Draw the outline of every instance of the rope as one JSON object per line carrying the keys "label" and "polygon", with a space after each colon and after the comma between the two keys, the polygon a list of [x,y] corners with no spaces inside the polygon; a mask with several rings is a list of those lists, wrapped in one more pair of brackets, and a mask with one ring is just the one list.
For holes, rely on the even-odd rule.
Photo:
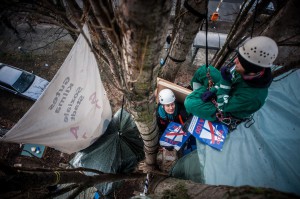
{"label": "rope", "polygon": [[124,104],[125,99],[124,94],[122,100],[122,105],[120,117],[119,125],[118,132],[120,133],[122,119]]}
{"label": "rope", "polygon": [[60,173],[58,171],[54,171],[54,172],[56,175],[56,179],[53,185],[55,185],[59,183],[60,179]]}
{"label": "rope", "polygon": [[[120,120],[120,124],[121,126],[121,123],[123,115],[123,111],[125,98],[123,94],[122,105],[121,113]],[[119,126],[119,131],[120,129],[120,128]]]}
{"label": "rope", "polygon": [[148,192],[149,182],[149,178],[150,174],[148,172],[146,178],[144,185],[144,189],[143,193],[139,194],[142,196],[145,196]]}
{"label": "rope", "polygon": [[[214,85],[214,83],[210,74],[210,69],[208,65],[208,35],[207,37],[208,33],[208,1],[206,1],[206,22],[205,26],[206,30],[205,31],[206,39],[205,43],[206,41],[206,65],[207,71],[206,75],[208,79],[208,90],[210,90]],[[210,101],[213,103],[217,110],[217,114],[216,115],[219,121],[219,117],[221,119],[223,119],[223,115],[221,111],[218,107],[217,102],[213,99]]]}
{"label": "rope", "polygon": [[172,57],[169,55],[167,56],[174,62],[181,63],[185,61],[187,59],[181,60],[177,59]]}
{"label": "rope", "polygon": [[205,29],[206,41],[206,66],[208,69],[208,0],[206,2],[206,18],[205,16],[206,21],[205,24],[206,22],[205,26],[206,30]]}
{"label": "rope", "polygon": [[[207,71],[206,75],[208,79],[208,90],[210,90],[214,85],[213,79],[212,78],[210,74],[210,69],[208,63],[208,35],[207,37],[208,31],[208,20],[207,15],[208,17],[208,6],[206,6],[206,32],[205,30],[206,36],[206,65]],[[230,124],[231,120],[230,118],[224,118],[222,111],[219,108],[217,103],[215,99],[212,99],[211,101],[214,105],[217,110],[216,116],[219,121],[224,123],[228,125]],[[225,122],[225,120],[229,120],[229,124],[228,122]]]}
{"label": "rope", "polygon": [[[212,99],[211,101],[214,105],[217,111],[216,116],[218,120],[219,121],[224,123],[228,125],[230,124],[231,120],[230,118],[224,118],[222,111],[219,108],[217,102],[215,99]],[[206,75],[208,79],[208,90],[210,90],[214,85],[214,83],[210,74],[210,70],[208,66],[207,69],[207,73]],[[224,119],[229,120],[229,123],[224,121],[226,120]]]}
{"label": "rope", "polygon": [[221,4],[223,1],[224,0],[220,0],[220,3],[219,1],[218,5],[216,9],[216,12],[220,11],[219,10],[219,8]]}

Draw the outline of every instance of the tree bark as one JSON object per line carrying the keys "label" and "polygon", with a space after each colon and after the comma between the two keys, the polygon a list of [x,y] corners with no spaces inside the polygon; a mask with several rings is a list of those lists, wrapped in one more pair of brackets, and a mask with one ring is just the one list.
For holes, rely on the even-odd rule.
{"label": "tree bark", "polygon": [[121,1],[120,6],[120,26],[123,34],[122,47],[122,65],[124,73],[125,86],[128,90],[125,95],[129,109],[135,120],[138,129],[144,142],[145,158],[146,164],[154,166],[156,163],[156,155],[158,147],[158,132],[155,115],[156,107],[154,95],[154,91],[156,83],[156,79],[152,78],[155,76],[154,72],[158,62],[159,56],[158,52],[162,49],[163,43],[163,38],[160,36],[166,34],[167,26],[170,14],[171,6],[171,1],[166,0],[162,1],[160,0],[142,1],[130,0],[128,1]]}
{"label": "tree bark", "polygon": [[51,172],[20,172],[14,175],[4,176],[0,176],[1,189],[0,194],[15,191],[25,191],[31,189],[38,188],[60,184],[74,183],[79,184],[86,184],[87,187],[90,187],[96,184],[107,182],[113,182],[122,180],[131,179],[144,178],[145,174],[138,173],[134,174],[104,174],[92,176],[88,176],[82,173],[78,172],[58,171]]}
{"label": "tree bark", "polygon": [[179,16],[175,18],[180,17],[179,28],[176,35],[172,35],[173,40],[167,61],[162,71],[161,77],[169,81],[174,82],[176,76],[183,62],[185,61],[187,53],[188,53],[193,43],[195,37],[201,25],[203,20],[206,16],[206,0],[185,0],[185,4],[189,5],[183,8]]}
{"label": "tree bark", "polygon": [[278,191],[273,189],[261,188],[246,186],[237,187],[221,185],[220,186],[212,185],[208,185],[197,183],[190,181],[173,178],[169,178],[155,177],[150,185],[150,193],[149,197],[157,199],[164,198],[187,198],[191,199],[206,198],[218,199],[241,198],[280,198],[284,199],[293,198],[299,198],[295,195]]}
{"label": "tree bark", "polygon": [[279,49],[278,56],[274,63],[275,65],[284,66],[280,69],[278,71],[274,70],[273,76],[276,77],[288,71],[293,69],[300,68],[300,60],[299,56],[300,52],[300,24],[299,17],[300,1],[295,0],[291,0],[286,2],[286,4],[274,18],[270,21],[269,25],[261,35],[267,36],[273,39],[277,42]]}

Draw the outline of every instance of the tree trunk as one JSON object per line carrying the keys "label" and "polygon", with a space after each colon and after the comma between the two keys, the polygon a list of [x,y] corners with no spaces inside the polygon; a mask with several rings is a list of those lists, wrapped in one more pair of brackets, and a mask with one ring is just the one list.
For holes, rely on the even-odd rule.
{"label": "tree trunk", "polygon": [[[145,174],[136,173],[130,174],[100,174],[93,176],[88,176],[73,170],[52,170],[37,171],[32,170],[27,172],[21,171],[16,172],[16,168],[5,167],[2,163],[1,165],[1,171],[5,172],[8,176],[1,176],[0,181],[1,185],[0,196],[5,198],[9,196],[11,197],[14,193],[23,193],[23,197],[27,196],[35,197],[34,192],[44,198],[55,196],[69,192],[68,195],[73,198],[74,198],[84,190],[97,184],[108,182],[114,182],[122,180],[129,181],[135,179],[139,185],[145,181]],[[155,175],[150,178],[148,186],[148,196],[151,198],[188,198],[192,199],[203,198],[244,198],[300,198],[295,195],[265,188],[256,188],[248,186],[236,187],[223,185],[223,186],[208,185],[192,182],[194,181],[183,180],[159,175]],[[70,185],[51,194],[45,192],[41,195],[43,188],[56,185],[62,185],[64,184],[68,184]],[[126,183],[125,187],[128,189],[131,183]]]}
{"label": "tree trunk", "polygon": [[185,0],[185,6],[182,10],[179,16],[176,17],[181,17],[179,24],[179,29],[176,35],[172,35],[173,40],[169,55],[167,62],[162,71],[162,78],[172,82],[174,82],[176,76],[183,62],[185,61],[187,53],[188,53],[193,43],[195,37],[201,25],[203,20],[206,16],[206,12],[207,0]]}
{"label": "tree trunk", "polygon": [[208,185],[197,183],[190,181],[173,178],[169,178],[155,177],[150,184],[150,193],[149,197],[158,199],[163,198],[187,198],[191,199],[206,198],[218,199],[237,198],[280,198],[285,199],[294,198],[298,198],[297,196],[292,194],[280,192],[273,189],[261,188],[252,187],[248,186],[237,187],[221,185],[220,186],[212,185]]}
{"label": "tree trunk", "polygon": [[300,60],[299,56],[300,52],[300,24],[299,17],[300,1],[296,0],[287,1],[285,7],[270,21],[269,25],[261,35],[267,36],[275,40],[279,47],[279,53],[277,58],[274,63],[276,65],[283,66],[283,68],[274,71],[273,75],[275,77],[283,73],[293,69],[300,68]]}
{"label": "tree trunk", "polygon": [[45,187],[60,184],[74,183],[84,185],[88,188],[96,184],[107,182],[113,182],[122,180],[131,179],[144,178],[146,174],[103,174],[92,176],[88,176],[79,172],[71,171],[67,171],[37,172],[38,171],[30,172],[20,172],[14,175],[5,176],[1,176],[0,179],[1,185],[1,189],[0,194],[16,191],[26,191],[30,189]]}
{"label": "tree trunk", "polygon": [[143,139],[146,159],[146,164],[154,166],[156,162],[156,155],[158,147],[158,132],[155,115],[156,107],[154,92],[156,82],[154,70],[158,63],[159,53],[162,48],[164,39],[161,35],[166,35],[168,21],[169,19],[171,7],[171,1],[166,0],[166,1],[157,0],[141,1],[130,0],[128,1],[121,1],[120,6],[120,26],[123,33],[122,48],[122,65],[124,73],[124,78],[127,84],[123,86],[128,89],[125,95],[129,107],[129,111],[133,116]]}

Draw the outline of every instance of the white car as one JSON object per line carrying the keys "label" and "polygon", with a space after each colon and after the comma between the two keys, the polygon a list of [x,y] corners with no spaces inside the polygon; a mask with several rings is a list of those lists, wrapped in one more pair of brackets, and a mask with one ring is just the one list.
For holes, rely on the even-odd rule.
{"label": "white car", "polygon": [[29,99],[36,101],[46,88],[48,86],[49,82],[46,80],[38,76],[23,70],[6,64],[0,63],[0,88]]}

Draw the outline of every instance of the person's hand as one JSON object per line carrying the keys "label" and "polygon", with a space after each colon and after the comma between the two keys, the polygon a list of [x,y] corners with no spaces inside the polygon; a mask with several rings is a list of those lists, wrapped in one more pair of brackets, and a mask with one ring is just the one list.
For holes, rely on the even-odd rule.
{"label": "person's hand", "polygon": [[225,80],[229,82],[231,82],[232,76],[232,74],[230,72],[230,68],[226,66],[223,66],[221,69],[221,75],[223,78]]}
{"label": "person's hand", "polygon": [[210,91],[205,91],[207,92],[204,92],[201,96],[202,101],[207,102],[214,98],[216,98],[216,94],[214,92]]}

